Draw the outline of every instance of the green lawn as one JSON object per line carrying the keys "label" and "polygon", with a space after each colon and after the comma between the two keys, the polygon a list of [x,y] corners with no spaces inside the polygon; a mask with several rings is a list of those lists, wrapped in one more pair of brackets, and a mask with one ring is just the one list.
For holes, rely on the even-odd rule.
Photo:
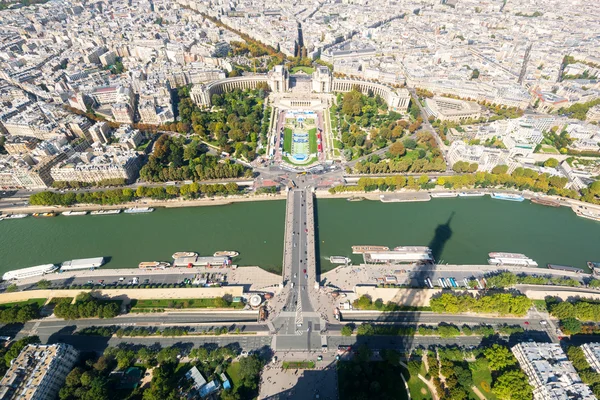
{"label": "green lawn", "polygon": [[55,297],[51,299],[49,303],[52,304],[58,305],[63,303],[70,304],[72,303],[74,298],[72,297]]}
{"label": "green lawn", "polygon": [[[214,308],[216,307],[214,298],[204,298],[200,299],[164,299],[132,300],[131,302],[132,310],[137,309],[167,308]],[[228,308],[243,308],[244,304],[240,302],[236,303],[231,303]]]}
{"label": "green lawn", "polygon": [[291,69],[291,73],[294,74],[300,71],[302,71],[309,75],[313,73],[314,72],[314,68],[302,66],[296,66],[298,67],[294,67]]}
{"label": "green lawn", "polygon": [[335,113],[331,108],[330,110],[330,114],[331,128],[333,133],[337,133],[338,121],[337,113]]}
{"label": "green lawn", "polygon": [[547,310],[546,300],[533,300],[534,305],[538,311],[546,312]]}
{"label": "green lawn", "polygon": [[489,370],[487,362],[481,364],[481,368],[476,368],[477,364],[472,361],[469,365],[471,369],[472,373],[473,381],[474,385],[479,389],[488,400],[495,400],[498,398],[491,392],[491,387],[492,379],[490,370]]}
{"label": "green lawn", "polygon": [[230,379],[232,384],[233,388],[237,388],[241,385],[240,370],[240,363],[238,362],[233,362],[227,367],[226,372],[227,377]]}
{"label": "green lawn", "polygon": [[554,147],[550,145],[542,144],[540,149],[539,152],[540,153],[553,154],[560,154],[560,152]]}
{"label": "green lawn", "polygon": [[292,130],[293,129],[285,127],[287,128],[284,128],[284,143],[283,148],[284,152],[291,153],[292,134]]}
{"label": "green lawn", "polygon": [[0,309],[3,309],[15,306],[16,305],[22,306],[27,304],[36,303],[37,303],[39,307],[43,306],[46,303],[47,299],[45,298],[33,298],[25,301],[18,302],[6,303],[0,304]]}
{"label": "green lawn", "polygon": [[317,137],[316,132],[317,134],[317,128],[313,128],[308,131],[309,137],[309,150],[310,154],[313,154],[317,152]]}
{"label": "green lawn", "polygon": [[299,361],[295,362],[289,361],[283,362],[283,366],[282,364],[283,369],[314,369],[315,367],[315,362],[313,361]]}

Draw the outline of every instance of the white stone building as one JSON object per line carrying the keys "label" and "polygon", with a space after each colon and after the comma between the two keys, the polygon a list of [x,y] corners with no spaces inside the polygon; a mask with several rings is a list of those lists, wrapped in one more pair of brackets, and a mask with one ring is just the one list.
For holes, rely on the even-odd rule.
{"label": "white stone building", "polygon": [[533,394],[534,400],[557,400],[566,399],[593,400],[597,399],[588,386],[582,383],[581,379],[575,369],[558,343],[543,343],[529,342],[518,344],[511,349],[534,389]]}
{"label": "white stone building", "polygon": [[35,345],[31,344],[25,347],[14,361],[0,382],[0,398],[8,400],[51,400],[55,399],[67,376],[78,359],[79,353],[71,345],[61,343],[50,345]]}

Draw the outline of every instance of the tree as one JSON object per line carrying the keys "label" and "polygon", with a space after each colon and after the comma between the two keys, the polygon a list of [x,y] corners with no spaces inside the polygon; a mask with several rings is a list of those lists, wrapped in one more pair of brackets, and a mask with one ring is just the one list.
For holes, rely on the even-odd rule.
{"label": "tree", "polygon": [[491,172],[496,175],[508,173],[508,166],[506,165],[497,165],[497,166],[493,168]]}
{"label": "tree", "polygon": [[531,400],[533,395],[532,392],[532,388],[529,384],[526,375],[520,370],[509,370],[498,377],[498,378],[493,385],[492,392],[502,400]]}
{"label": "tree", "polygon": [[403,156],[406,152],[404,145],[401,141],[397,141],[393,143],[392,144],[389,149],[389,153],[395,157]]}
{"label": "tree", "polygon": [[555,168],[559,165],[559,161],[557,159],[553,158],[550,158],[544,162],[544,166],[550,168]]}
{"label": "tree", "polygon": [[117,368],[120,369],[125,369],[131,366],[134,362],[136,358],[136,355],[134,351],[130,350],[123,349],[119,349],[117,353],[116,354]]}
{"label": "tree", "polygon": [[253,354],[247,357],[241,358],[239,363],[240,365],[239,377],[243,385],[253,390],[257,388],[259,375],[262,369],[263,365],[260,359],[257,355]]}
{"label": "tree", "polygon": [[566,319],[575,317],[575,308],[573,304],[567,301],[563,301],[551,307],[550,311],[552,315],[561,320],[565,320]]}
{"label": "tree", "polygon": [[14,342],[4,356],[6,365],[10,367],[12,360],[16,358],[25,347],[30,344],[39,344],[40,340],[38,336],[28,336]]}
{"label": "tree", "polygon": [[43,289],[47,289],[51,286],[51,282],[47,280],[43,279],[39,281],[38,280],[37,284],[36,284],[38,288]]}
{"label": "tree", "polygon": [[517,361],[511,352],[507,347],[495,344],[490,347],[486,348],[483,353],[485,357],[488,361],[490,370],[495,371],[501,370],[509,366],[515,365]]}
{"label": "tree", "polygon": [[10,293],[18,291],[18,286],[15,284],[10,284],[5,290],[5,292]]}
{"label": "tree", "polygon": [[177,348],[173,347],[162,348],[158,353],[156,358],[159,363],[159,364],[168,363],[172,363],[177,362],[180,352]]}
{"label": "tree", "polygon": [[343,336],[351,336],[353,332],[353,330],[350,326],[346,325],[344,325],[341,330],[342,337]]}
{"label": "tree", "polygon": [[572,335],[580,333],[582,329],[582,325],[580,321],[575,318],[567,318],[565,319],[560,321],[560,325],[563,332],[569,335]]}

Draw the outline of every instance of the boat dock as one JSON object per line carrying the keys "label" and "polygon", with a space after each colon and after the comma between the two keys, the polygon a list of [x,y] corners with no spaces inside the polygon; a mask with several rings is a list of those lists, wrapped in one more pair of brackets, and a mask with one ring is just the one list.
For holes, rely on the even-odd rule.
{"label": "boat dock", "polygon": [[431,197],[429,193],[425,192],[408,192],[406,193],[388,193],[380,195],[380,201],[384,203],[403,202],[417,202],[430,201]]}
{"label": "boat dock", "polygon": [[205,266],[209,265],[213,266],[230,265],[230,257],[199,256],[193,256],[191,257],[182,257],[175,259],[173,263],[173,267]]}

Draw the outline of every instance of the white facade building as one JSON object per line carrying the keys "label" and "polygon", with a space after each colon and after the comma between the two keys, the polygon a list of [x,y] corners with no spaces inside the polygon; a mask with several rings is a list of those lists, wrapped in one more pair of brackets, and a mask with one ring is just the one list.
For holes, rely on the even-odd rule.
{"label": "white facade building", "polygon": [[518,344],[511,349],[523,370],[529,379],[529,383],[534,387],[533,394],[534,400],[561,400],[565,399],[598,400],[588,386],[582,383],[581,379],[575,369],[558,343],[541,343],[529,342]]}
{"label": "white facade building", "polygon": [[66,378],[77,360],[79,353],[71,345],[60,343],[52,345],[29,345],[25,347],[14,361],[0,382],[0,398],[7,400],[51,400],[55,399]]}

